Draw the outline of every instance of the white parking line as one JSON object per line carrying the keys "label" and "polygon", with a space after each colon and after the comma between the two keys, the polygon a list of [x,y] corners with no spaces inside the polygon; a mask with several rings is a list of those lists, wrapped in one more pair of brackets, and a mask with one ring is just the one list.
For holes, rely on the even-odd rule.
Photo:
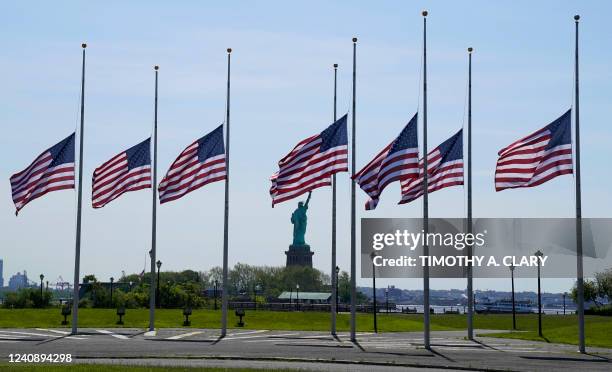
{"label": "white parking line", "polygon": [[119,334],[117,334],[107,330],[95,330],[100,333],[109,335],[116,338],[125,340],[128,339],[129,339],[129,337]]}
{"label": "white parking line", "polygon": [[276,334],[272,334],[266,336],[268,337],[283,337],[292,336],[296,336],[299,334],[294,332],[292,333]]}
{"label": "white parking line", "polygon": [[295,333],[288,333],[286,334],[282,334],[264,335],[258,336],[261,337],[266,337],[266,339],[262,339],[245,341],[246,342],[277,342],[285,337],[296,336],[299,334]]}
{"label": "white parking line", "polygon": [[46,334],[27,332],[9,331],[4,330],[2,333],[12,334],[21,335],[33,336],[48,337],[52,337],[48,334]]}
{"label": "white parking line", "polygon": [[36,328],[36,330],[48,332],[55,333],[59,334],[66,335],[70,334],[70,332],[57,330],[52,329]]}
{"label": "white parking line", "polygon": [[18,339],[27,338],[28,338],[28,336],[22,335],[15,335],[1,334],[0,332],[0,338]]}
{"label": "white parking line", "polygon": [[252,339],[256,338],[260,340],[261,340],[262,337],[266,337],[263,335],[252,335],[254,336],[236,337],[225,338],[222,340],[237,340]]}
{"label": "white parking line", "polygon": [[253,331],[248,331],[235,333],[229,334],[228,333],[227,337],[232,337],[245,335],[252,334],[260,333],[265,332],[270,332],[267,330],[255,330]]}
{"label": "white parking line", "polygon": [[203,331],[193,331],[195,332],[183,333],[185,334],[180,334],[165,338],[168,340],[176,340],[195,335],[203,333]]}

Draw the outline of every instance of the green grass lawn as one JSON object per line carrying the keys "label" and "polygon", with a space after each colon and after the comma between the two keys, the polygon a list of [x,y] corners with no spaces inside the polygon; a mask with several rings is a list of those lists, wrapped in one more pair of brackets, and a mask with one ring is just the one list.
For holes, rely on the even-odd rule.
{"label": "green grass lawn", "polygon": [[[517,327],[519,332],[511,332],[512,318],[510,314],[484,315],[476,314],[475,319],[475,328],[501,330],[493,337],[515,338],[548,342],[577,344],[577,320],[575,315],[543,315],[543,339],[537,336],[537,314],[517,315]],[[318,312],[288,312],[252,311],[246,310],[244,329],[288,330],[323,331],[329,330],[330,314]],[[0,328],[58,328],[62,319],[59,309],[0,309]],[[423,326],[423,314],[378,314],[378,326],[380,332],[398,332],[421,331]],[[586,316],[586,340],[588,346],[612,347],[612,317],[596,316]],[[79,327],[90,328],[96,327],[100,328],[121,327],[116,325],[117,317],[114,309],[79,309]],[[431,317],[433,331],[442,330],[466,330],[466,317],[462,315],[436,315]],[[161,328],[182,328],[183,315],[181,309],[158,309],[156,313],[156,327]],[[194,310],[191,319],[193,328],[219,328],[221,312],[209,310]],[[122,328],[146,328],[148,324],[148,309],[127,309]],[[373,331],[372,314],[357,314],[357,330],[361,332]],[[349,314],[338,314],[337,329],[344,332],[349,330]],[[229,315],[229,327],[236,328],[238,319],[232,311]]]}
{"label": "green grass lawn", "polygon": [[[539,337],[537,329],[537,315],[533,315],[528,319],[519,319],[518,329],[524,332],[503,332],[486,335],[492,337],[509,338],[538,341],[554,343],[560,343],[577,345],[578,341],[578,333],[577,316],[544,316],[542,321],[543,337]],[[612,317],[600,316],[591,316],[587,315],[585,318],[585,341],[587,346],[594,346],[612,348]],[[521,323],[526,323],[521,326]]]}

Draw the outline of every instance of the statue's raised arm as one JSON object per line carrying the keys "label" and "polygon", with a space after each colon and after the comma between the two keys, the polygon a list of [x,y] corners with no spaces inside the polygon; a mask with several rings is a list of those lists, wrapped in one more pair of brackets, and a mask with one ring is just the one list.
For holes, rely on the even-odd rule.
{"label": "statue's raised arm", "polygon": [[311,198],[312,191],[310,191],[308,195],[307,199],[305,203],[305,207],[308,208],[309,202]]}

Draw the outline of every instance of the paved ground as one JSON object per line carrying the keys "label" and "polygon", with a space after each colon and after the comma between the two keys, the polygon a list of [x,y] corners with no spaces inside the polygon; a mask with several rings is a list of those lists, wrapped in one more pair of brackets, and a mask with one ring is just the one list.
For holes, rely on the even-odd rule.
{"label": "paved ground", "polygon": [[[364,371],[377,370],[392,371],[410,368],[456,369],[533,371],[566,370],[612,371],[612,349],[589,349],[590,355],[577,354],[575,346],[526,341],[478,337],[476,343],[464,340],[465,332],[432,332],[432,351],[422,347],[422,333],[360,333],[356,344],[351,343],[347,333],[339,333],[337,339],[323,332],[274,331],[260,330],[230,330],[225,339],[218,339],[219,331],[207,329],[162,329],[153,334],[137,329],[81,329],[78,335],[73,336],[63,329],[0,329],[0,360],[6,362],[10,353],[70,353],[76,363],[106,363],[197,366],[225,366],[267,368],[291,368],[324,371]],[[487,334],[484,329],[476,334]]]}

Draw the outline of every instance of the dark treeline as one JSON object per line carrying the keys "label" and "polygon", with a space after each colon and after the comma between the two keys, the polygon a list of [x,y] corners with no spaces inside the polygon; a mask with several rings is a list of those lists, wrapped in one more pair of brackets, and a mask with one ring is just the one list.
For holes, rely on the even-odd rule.
{"label": "dark treeline", "polygon": [[[330,276],[316,269],[307,267],[283,267],[255,266],[239,263],[229,270],[229,301],[256,301],[260,303],[274,301],[283,291],[295,291],[298,284],[300,292],[331,292],[331,280]],[[159,272],[159,284],[158,305],[162,308],[181,308],[187,306],[196,308],[213,307],[216,293],[218,306],[221,302],[222,288],[222,267],[215,267],[207,271],[201,272],[187,270],[178,272],[164,271]],[[111,308],[124,306],[130,308],[149,307],[151,272],[141,276],[137,274],[126,275],[114,281],[112,288],[112,302],[110,282],[92,275],[86,275],[82,281],[80,307]],[[44,300],[40,301],[40,293],[32,288],[27,288],[16,292],[7,293],[3,306],[7,308],[40,307],[51,306],[52,295],[46,291],[43,294]],[[340,272],[338,284],[339,302],[344,303],[350,302],[350,279],[348,273]],[[359,292],[359,303],[364,303],[368,298]]]}

